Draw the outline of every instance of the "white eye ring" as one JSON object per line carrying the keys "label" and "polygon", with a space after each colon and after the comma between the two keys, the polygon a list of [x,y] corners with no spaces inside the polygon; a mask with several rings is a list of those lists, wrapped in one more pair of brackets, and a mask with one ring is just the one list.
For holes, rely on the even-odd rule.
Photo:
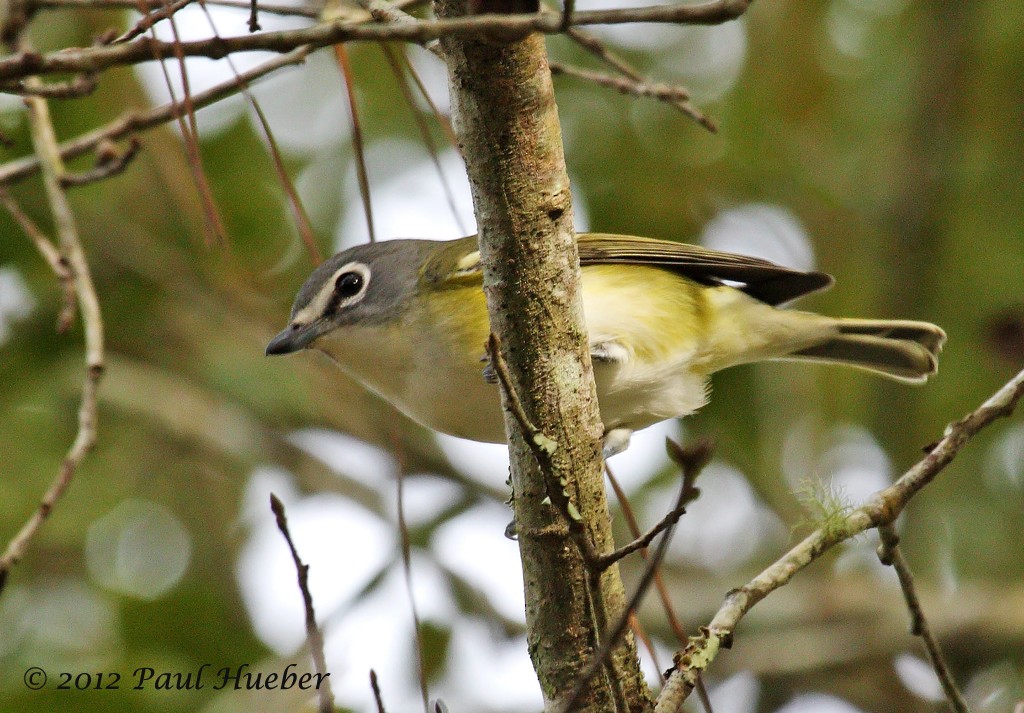
{"label": "white eye ring", "polygon": [[369,284],[371,275],[369,267],[362,263],[355,262],[347,264],[338,270],[332,278],[333,292],[330,300],[338,306],[347,305],[361,298],[365,293]]}

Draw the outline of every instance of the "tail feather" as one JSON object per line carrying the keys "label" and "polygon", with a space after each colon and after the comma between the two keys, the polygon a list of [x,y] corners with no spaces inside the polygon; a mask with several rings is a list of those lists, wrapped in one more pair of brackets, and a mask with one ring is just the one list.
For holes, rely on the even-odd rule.
{"label": "tail feather", "polygon": [[930,323],[909,321],[888,320],[841,319],[834,322],[837,333],[820,343],[796,351],[782,358],[845,364],[904,382],[922,383],[937,372],[938,355],[947,337],[942,329]]}

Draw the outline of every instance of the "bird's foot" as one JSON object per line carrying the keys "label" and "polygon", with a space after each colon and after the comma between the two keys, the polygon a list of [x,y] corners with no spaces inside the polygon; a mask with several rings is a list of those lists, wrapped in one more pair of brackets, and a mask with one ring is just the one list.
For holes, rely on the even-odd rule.
{"label": "bird's foot", "polygon": [[489,354],[485,354],[481,357],[480,362],[485,364],[482,373],[484,381],[489,384],[497,384],[499,381],[497,373],[491,361]]}
{"label": "bird's foot", "polygon": [[632,433],[632,429],[621,427],[623,428],[615,428],[605,432],[603,440],[603,457],[607,459],[626,450],[629,445]]}
{"label": "bird's foot", "polygon": [[629,351],[619,343],[615,341],[610,340],[601,342],[591,343],[589,349],[592,362],[608,364],[620,364],[629,361]]}

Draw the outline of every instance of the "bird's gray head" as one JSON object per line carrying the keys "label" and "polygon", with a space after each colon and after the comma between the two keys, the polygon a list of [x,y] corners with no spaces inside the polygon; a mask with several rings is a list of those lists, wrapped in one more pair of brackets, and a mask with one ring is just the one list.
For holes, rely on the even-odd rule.
{"label": "bird's gray head", "polygon": [[397,319],[415,294],[420,269],[427,257],[430,242],[418,240],[395,240],[356,246],[335,255],[316,268],[300,289],[292,307],[290,324],[269,343],[266,350],[267,355],[292,353],[309,346],[319,337],[335,329],[357,324],[364,325],[385,324]]}

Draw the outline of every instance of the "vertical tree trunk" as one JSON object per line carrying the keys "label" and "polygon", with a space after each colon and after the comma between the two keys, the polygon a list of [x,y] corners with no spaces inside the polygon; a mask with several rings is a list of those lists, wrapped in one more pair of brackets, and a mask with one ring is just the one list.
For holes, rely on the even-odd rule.
{"label": "vertical tree trunk", "polygon": [[[500,339],[513,386],[531,423],[556,442],[549,473],[542,472],[516,421],[506,412],[506,429],[510,441],[515,516],[525,579],[529,650],[547,703],[562,700],[576,685],[582,669],[600,645],[607,623],[616,621],[626,603],[617,567],[603,573],[599,593],[591,590],[588,569],[563,515],[547,500],[549,484],[562,482],[598,551],[608,551],[613,545],[601,470],[600,449],[602,435],[580,297],[578,256],[559,123],[543,37],[535,35],[509,42],[487,42],[449,38],[441,42],[448,65],[456,129],[466,159],[480,235],[484,280],[492,329]],[[635,645],[630,637],[611,655],[610,664],[590,680],[575,711],[650,710],[649,695],[638,667]],[[435,0],[438,17],[464,15],[471,11],[465,0]]]}

